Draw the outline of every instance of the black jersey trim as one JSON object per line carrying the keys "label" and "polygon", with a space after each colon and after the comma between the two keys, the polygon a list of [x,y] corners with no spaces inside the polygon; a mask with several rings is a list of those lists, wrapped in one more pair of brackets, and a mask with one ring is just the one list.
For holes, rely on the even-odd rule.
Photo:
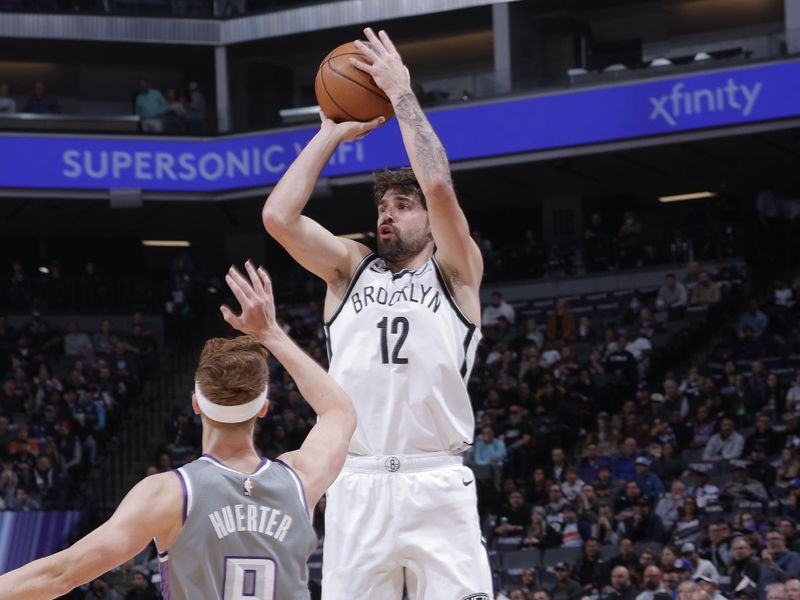
{"label": "black jersey trim", "polygon": [[349,284],[343,297],[333,314],[328,321],[324,323],[326,329],[330,327],[345,305],[352,291],[361,275],[368,265],[375,257],[375,253],[370,253],[364,257],[355,270]]}
{"label": "black jersey trim", "polygon": [[469,346],[472,340],[476,327],[474,324],[470,324],[466,333],[463,344],[464,354],[464,359],[460,368],[460,374],[463,379],[467,376],[467,361]]}
{"label": "black jersey trim", "polygon": [[462,311],[455,301],[443,275],[440,265],[433,255],[432,260],[435,267],[436,274],[441,286],[443,289],[446,297],[457,315],[464,325],[469,328],[476,329],[477,327]]}

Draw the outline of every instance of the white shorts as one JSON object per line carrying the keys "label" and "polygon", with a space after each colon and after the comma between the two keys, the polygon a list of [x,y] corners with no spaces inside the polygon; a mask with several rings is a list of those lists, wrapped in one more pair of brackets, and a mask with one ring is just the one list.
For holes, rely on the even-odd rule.
{"label": "white shorts", "polygon": [[461,456],[434,454],[430,455],[371,457],[349,457],[341,474],[327,492],[323,565],[322,600],[401,600],[405,585],[411,600],[489,600],[494,598],[487,554],[482,539],[477,508],[476,486],[472,470],[462,465]]}

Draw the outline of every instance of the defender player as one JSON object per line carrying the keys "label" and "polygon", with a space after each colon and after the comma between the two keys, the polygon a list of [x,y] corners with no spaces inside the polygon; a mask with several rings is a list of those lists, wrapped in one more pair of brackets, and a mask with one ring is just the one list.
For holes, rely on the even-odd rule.
{"label": "defender player", "polygon": [[331,373],[354,401],[359,422],[343,472],[328,492],[323,570],[323,600],[358,598],[400,600],[405,582],[411,598],[422,600],[478,600],[493,597],[489,565],[481,539],[473,474],[462,463],[461,453],[473,440],[474,420],[466,387],[479,337],[479,289],[483,268],[480,251],[469,235],[468,224],[456,198],[445,151],[411,90],[409,72],[386,33],[365,29],[368,43],[356,43],[372,64],[350,59],[352,64],[370,74],[392,102],[412,168],[375,175],[379,257],[355,241],[337,237],[302,214],[320,172],[339,143],[364,135],[383,121],[334,123],[324,117],[319,131],[287,171],[266,202],[263,213],[265,228],[301,265],[327,282],[325,313]]}
{"label": "defender player", "polygon": [[[217,598],[224,600],[308,600],[307,560],[317,543],[309,512],[341,469],[356,422],[351,401],[331,377],[291,341],[276,322],[270,281],[264,269],[257,270],[248,262],[249,283],[233,267],[225,279],[242,307],[242,314],[236,317],[226,305],[221,308],[225,321],[248,335],[229,340],[217,338],[207,341],[200,358],[192,402],[203,423],[203,457],[174,471],[147,477],[131,490],[110,520],[66,550],[27,565],[0,577],[0,598],[7,600],[35,600],[56,598],[135,556],[154,538],[160,552],[163,596],[165,600],[195,600]],[[320,418],[300,449],[272,461],[258,457],[252,442],[255,420],[268,412],[266,348],[283,364]]]}

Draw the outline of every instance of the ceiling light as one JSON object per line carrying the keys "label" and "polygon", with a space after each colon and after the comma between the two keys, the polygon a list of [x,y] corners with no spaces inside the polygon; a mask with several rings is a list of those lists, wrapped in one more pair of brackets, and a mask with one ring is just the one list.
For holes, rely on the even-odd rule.
{"label": "ceiling light", "polygon": [[40,266],[38,270],[40,273],[45,274],[45,275],[50,273],[50,271],[48,267],[44,266]]}
{"label": "ceiling light", "polygon": [[717,193],[709,191],[704,191],[702,192],[689,193],[665,196],[659,196],[659,202],[664,203],[683,201],[705,199],[717,197]]}
{"label": "ceiling light", "polygon": [[189,241],[185,240],[142,240],[142,245],[149,247],[190,247],[191,245]]}

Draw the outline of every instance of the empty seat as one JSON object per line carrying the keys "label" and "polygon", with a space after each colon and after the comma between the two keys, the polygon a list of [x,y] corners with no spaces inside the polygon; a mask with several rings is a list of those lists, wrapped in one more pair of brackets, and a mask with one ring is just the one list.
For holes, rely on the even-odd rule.
{"label": "empty seat", "polygon": [[704,319],[707,317],[708,309],[706,305],[687,306],[686,313],[686,317],[688,320],[693,321]]}
{"label": "empty seat", "polygon": [[542,559],[542,551],[538,549],[533,549],[529,550],[521,550],[502,553],[502,566],[504,570],[519,569],[521,571],[528,568],[536,568],[540,567]]}
{"label": "empty seat", "polygon": [[548,568],[553,568],[558,562],[565,562],[572,567],[576,564],[582,554],[582,548],[552,548],[554,549],[549,549],[544,552],[543,565]]}
{"label": "empty seat", "polygon": [[494,549],[500,552],[518,551],[522,542],[522,536],[500,536],[495,538],[494,537],[493,545]]}

